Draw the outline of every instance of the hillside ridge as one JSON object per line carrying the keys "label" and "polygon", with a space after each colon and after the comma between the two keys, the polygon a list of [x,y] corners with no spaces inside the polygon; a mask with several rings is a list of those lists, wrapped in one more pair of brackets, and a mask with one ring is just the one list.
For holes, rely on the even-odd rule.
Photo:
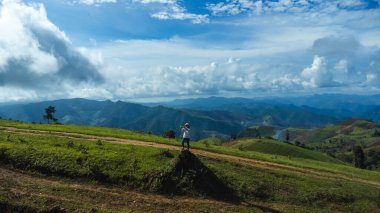
{"label": "hillside ridge", "polygon": [[[194,154],[211,158],[218,159],[222,159],[230,161],[234,163],[251,166],[257,167],[265,169],[284,171],[289,172],[326,179],[335,178],[347,180],[355,182],[363,183],[371,185],[380,188],[380,182],[373,181],[356,178],[341,174],[337,174],[326,171],[321,171],[315,170],[308,168],[304,168],[283,164],[254,159],[247,158],[236,156],[229,155],[218,153],[192,148],[191,150]],[[177,151],[181,149],[179,146],[150,142],[139,141],[137,140],[126,139],[111,137],[106,137],[74,133],[60,132],[48,131],[36,130],[20,129],[12,127],[2,127],[1,130],[11,133],[22,133],[42,135],[48,134],[68,138],[81,138],[94,141],[103,140],[107,142],[113,143],[135,145],[140,146],[160,148],[160,149],[177,150]]]}

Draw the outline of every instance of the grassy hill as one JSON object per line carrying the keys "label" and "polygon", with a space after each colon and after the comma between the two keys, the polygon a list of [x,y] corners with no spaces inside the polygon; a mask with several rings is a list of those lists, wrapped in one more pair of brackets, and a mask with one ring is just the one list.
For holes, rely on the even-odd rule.
{"label": "grassy hill", "polygon": [[302,158],[314,160],[319,161],[335,163],[342,163],[342,162],[325,154],[318,152],[310,150],[305,149],[294,145],[269,139],[244,139],[222,144],[225,146],[236,148],[244,151],[245,150],[254,151],[268,154],[285,156],[297,158]]}
{"label": "grassy hill", "polygon": [[[357,169],[340,163],[262,153],[249,150],[249,146],[260,142],[246,143],[248,150],[231,147],[200,143],[192,143],[192,153],[180,153],[179,141],[167,139],[157,136],[119,129],[66,125],[42,125],[0,120],[0,208],[13,210],[48,211],[64,209],[69,212],[77,210],[85,211],[116,212],[134,211],[143,212],[151,211],[216,212],[224,211],[231,212],[302,212],[306,211],[317,212],[346,211],[357,212],[375,212],[380,210],[380,172]],[[267,145],[279,145],[272,141],[261,141]],[[293,149],[290,144],[280,150]]]}
{"label": "grassy hill", "polygon": [[335,125],[330,125],[323,128],[305,129],[289,128],[290,137],[293,142],[298,141],[313,149],[334,155],[346,161],[351,162],[352,160],[352,150],[354,146],[361,146],[366,152],[369,158],[371,166],[375,169],[379,169],[380,163],[380,154],[379,150],[380,132],[380,125],[368,120],[358,119],[349,119]]}

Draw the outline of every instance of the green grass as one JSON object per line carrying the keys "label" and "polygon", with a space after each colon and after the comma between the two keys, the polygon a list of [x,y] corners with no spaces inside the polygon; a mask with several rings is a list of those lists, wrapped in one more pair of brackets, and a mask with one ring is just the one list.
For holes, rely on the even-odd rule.
{"label": "green grass", "polygon": [[[206,145],[202,143],[191,142],[191,147],[212,152],[261,160],[291,165],[304,168],[309,168],[334,173],[338,173],[359,178],[378,181],[380,180],[380,172],[376,172],[358,169],[348,165],[329,163],[307,159],[303,159],[284,156],[267,154],[253,151],[244,151],[237,149],[232,149],[228,147],[219,146],[211,145],[213,144]],[[168,144],[171,145],[180,146],[180,141],[178,140],[169,139],[158,136],[120,129],[88,126],[66,125],[33,124],[0,119],[0,126],[16,127],[22,129],[41,130],[63,132],[69,132],[101,136],[105,136],[130,139]]]}
{"label": "green grass", "polygon": [[[0,159],[2,163],[7,163],[16,167],[51,175],[89,180],[96,180],[105,184],[113,184],[130,187],[144,191],[149,191],[145,186],[145,177],[153,173],[157,174],[165,172],[171,166],[174,158],[169,155],[177,156],[178,152],[169,152],[154,148],[115,144],[102,141],[97,142],[80,139],[75,140],[57,136],[41,135],[30,135],[19,133],[0,133]],[[380,190],[368,185],[337,179],[321,179],[310,176],[301,175],[289,172],[263,169],[245,166],[221,160],[211,159],[203,157],[202,161],[211,171],[240,197],[248,202],[275,203],[279,205],[294,205],[301,211],[305,210],[316,211],[347,211],[351,209],[362,211],[372,212],[380,208]],[[59,188],[57,196],[66,194],[78,193]],[[320,162],[322,167],[339,166],[343,165]],[[0,201],[12,199],[6,194],[0,193]],[[10,180],[0,181],[8,183],[9,187],[18,183]],[[277,157],[272,155],[262,155],[261,157]],[[37,188],[36,190],[49,190],[49,188]],[[27,200],[22,200],[21,204],[28,204]],[[20,201],[14,196],[15,203]],[[358,173],[362,170],[354,170]],[[220,147],[228,149],[234,151],[230,148]],[[69,205],[63,202],[62,205]]]}
{"label": "green grass", "polygon": [[198,141],[196,142],[203,144],[207,147],[210,145],[221,145],[227,141],[227,140],[217,137],[208,137],[210,138],[205,138]]}
{"label": "green grass", "polygon": [[[371,186],[349,182],[341,180],[323,180],[292,173],[266,170],[237,165],[233,163],[219,161],[215,160],[205,159],[204,161],[208,167],[215,171],[217,175],[227,182],[232,188],[236,189],[240,196],[250,200],[269,202],[284,203],[319,209],[311,209],[311,212],[321,212],[323,208],[325,212],[330,212],[341,211],[344,212],[374,212],[380,209],[380,190]],[[307,209],[300,209],[299,212],[303,212]],[[331,211],[331,208],[336,210]]]}
{"label": "green grass", "polygon": [[282,142],[272,140],[268,139],[253,139],[245,141],[243,144],[233,146],[242,150],[247,150],[259,152],[268,154],[286,156],[290,157],[310,159],[313,160],[334,163],[343,163],[336,159],[315,151],[308,150],[300,147]]}
{"label": "green grass", "polygon": [[64,132],[84,134],[100,136],[105,136],[130,139],[144,141],[161,143],[172,144],[176,144],[175,140],[141,132],[114,128],[101,127],[93,126],[65,125],[49,124],[34,124],[0,119],[0,126],[20,128],[21,129],[38,130],[47,131]]}
{"label": "green grass", "polygon": [[[60,175],[70,177],[85,177],[104,182],[129,185],[134,188],[143,187],[142,182],[146,174],[157,173],[163,171],[170,166],[172,158],[164,155],[161,150],[153,148],[137,146],[112,144],[100,141],[96,142],[78,139],[67,139],[62,137],[42,135],[40,136],[31,135],[0,133],[0,160],[13,165],[19,168],[24,168],[38,171],[47,174]],[[176,152],[169,151],[174,155]]]}

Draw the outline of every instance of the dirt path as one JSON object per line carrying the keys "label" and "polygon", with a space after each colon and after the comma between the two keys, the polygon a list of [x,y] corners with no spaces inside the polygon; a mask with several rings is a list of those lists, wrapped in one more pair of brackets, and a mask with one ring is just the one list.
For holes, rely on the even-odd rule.
{"label": "dirt path", "polygon": [[[368,184],[380,188],[380,182],[362,179],[356,177],[352,177],[347,175],[334,173],[326,171],[321,171],[308,168],[303,168],[289,165],[266,161],[235,156],[217,153],[198,149],[193,149],[191,150],[194,154],[210,158],[217,159],[222,159],[239,164],[261,168],[271,170],[275,170],[288,172],[300,174],[325,179],[341,179],[361,183]],[[38,130],[20,129],[12,127],[2,127],[2,131],[9,132],[35,134],[41,135],[42,134],[46,135],[46,134],[70,138],[78,138],[96,141],[100,140],[113,143],[133,145],[158,148],[161,149],[177,150],[178,152],[181,148],[178,146],[151,142],[147,142],[128,139],[116,138],[112,137],[98,136],[74,133],[47,131]]]}
{"label": "dirt path", "polygon": [[106,187],[99,184],[69,179],[40,176],[26,173],[20,170],[16,170],[0,165],[0,196],[3,192],[9,197],[13,197],[21,202],[26,202],[40,207],[42,204],[48,209],[58,206],[65,206],[65,211],[70,212],[71,210],[84,209],[89,206],[101,211],[118,212],[191,212],[195,210],[202,212],[218,212],[222,211],[227,212],[234,212],[242,210],[246,212],[261,212],[260,209],[264,209],[273,210],[256,204],[254,207],[246,205],[238,205],[202,198],[187,197],[181,196],[170,197],[153,194],[142,193],[118,188]]}

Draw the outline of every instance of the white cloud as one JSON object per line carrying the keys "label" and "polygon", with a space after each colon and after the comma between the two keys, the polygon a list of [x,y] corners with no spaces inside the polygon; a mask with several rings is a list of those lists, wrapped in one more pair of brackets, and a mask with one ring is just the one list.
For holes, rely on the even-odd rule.
{"label": "white cloud", "polygon": [[[14,96],[8,96],[0,92],[0,100],[28,100],[42,98],[54,99],[66,97],[75,97],[119,99],[149,97],[227,94],[245,95],[254,94],[272,94],[279,91],[290,93],[333,90],[335,92],[359,89],[380,89],[380,76],[378,52],[380,43],[377,34],[380,28],[379,13],[372,10],[364,11],[360,10],[344,11],[327,2],[320,1],[321,12],[316,12],[317,8],[309,8],[312,1],[283,1],[273,2],[269,9],[266,1],[232,0],[227,2],[235,2],[235,12],[230,4],[220,4],[224,7],[230,7],[229,13],[249,12],[252,16],[231,17],[231,19],[220,18],[220,22],[214,20],[214,17],[190,13],[175,0],[134,0],[144,7],[152,3],[152,17],[160,19],[188,20],[194,23],[204,23],[210,21],[212,29],[226,27],[218,31],[212,30],[186,38],[177,36],[167,40],[127,40],[100,42],[93,49],[85,48],[74,48],[65,33],[48,20],[44,7],[39,4],[23,4],[13,1],[4,1],[0,18],[0,36],[0,90],[8,92],[15,90]],[[45,90],[53,85],[60,89],[54,90]],[[352,2],[347,2],[345,7],[354,7]],[[96,84],[104,78],[104,84]],[[274,12],[279,11],[290,11],[290,13]],[[222,9],[214,15],[222,14]],[[45,88],[37,88],[41,84]]]}
{"label": "white cloud", "polygon": [[331,72],[327,70],[326,65],[325,58],[316,55],[311,66],[306,68],[302,71],[301,76],[306,80],[302,82],[305,87],[317,88],[318,87],[327,87],[332,86],[337,84],[333,82],[333,76]]}
{"label": "white cloud", "polygon": [[115,94],[116,96],[125,97],[150,97],[161,96],[184,95],[193,95],[216,94],[228,91],[243,91],[252,90],[259,87],[261,83],[253,66],[241,63],[238,59],[230,58],[227,62],[217,63],[219,62],[214,62],[207,65],[189,66],[166,66],[152,67],[142,75],[135,75],[132,77],[126,78],[116,83]]}
{"label": "white cloud", "polygon": [[[14,1],[6,0],[1,3],[0,8],[0,47],[0,87],[5,89],[1,91],[7,91],[7,88],[23,88],[30,91],[26,92],[16,92],[13,97],[17,99],[23,96],[27,98],[33,97],[38,91],[49,90],[52,88],[58,89],[65,84],[76,84],[84,82],[100,82],[103,80],[94,64],[87,58],[73,47],[65,33],[48,20],[44,6],[40,4],[25,4],[18,1]],[[12,99],[11,94],[9,99]]]}
{"label": "white cloud", "polygon": [[78,3],[89,5],[98,5],[106,3],[115,3],[118,1],[116,0],[78,0]]}
{"label": "white cloud", "polygon": [[254,14],[260,14],[263,12],[267,13],[290,12],[298,13],[301,12],[313,12],[317,11],[322,12],[333,12],[338,10],[353,9],[363,9],[368,4],[361,0],[334,0],[330,1],[310,0],[281,0],[277,1],[261,0],[226,0],[223,2],[215,3],[211,3],[207,4],[207,8],[211,11],[213,15],[235,15],[246,12]]}
{"label": "white cloud", "polygon": [[301,78],[295,75],[289,74],[287,74],[278,78],[274,78],[271,82],[271,88],[273,88],[279,90],[284,90],[288,91],[293,92],[296,90],[301,90],[303,89],[302,80]]}
{"label": "white cloud", "polygon": [[208,23],[209,21],[208,16],[207,14],[203,15],[199,14],[188,13],[185,8],[182,7],[177,4],[168,4],[164,11],[156,12],[158,13],[153,13],[151,16],[154,18],[162,20],[190,20],[191,22],[195,24]]}
{"label": "white cloud", "polygon": [[177,0],[132,0],[135,2],[139,2],[145,4],[155,3],[166,4],[173,4],[177,2]]}
{"label": "white cloud", "polygon": [[195,24],[208,23],[209,19],[207,14],[199,14],[189,13],[184,7],[180,5],[179,1],[175,0],[133,0],[133,2],[136,2],[144,4],[151,4],[155,3],[163,5],[158,12],[151,13],[151,17],[162,20],[189,20],[193,23]]}

